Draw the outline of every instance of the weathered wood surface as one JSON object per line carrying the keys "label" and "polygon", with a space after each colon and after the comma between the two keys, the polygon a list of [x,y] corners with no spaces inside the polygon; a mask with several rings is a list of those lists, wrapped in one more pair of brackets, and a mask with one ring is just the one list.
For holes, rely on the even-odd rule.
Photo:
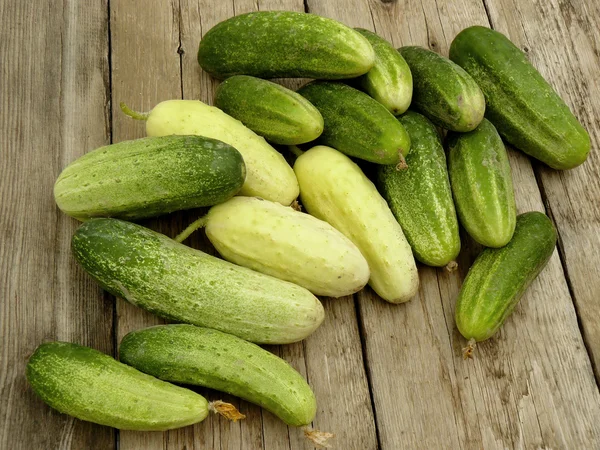
{"label": "weathered wood surface", "polygon": [[[600,359],[600,195],[598,143],[600,139],[599,35],[600,5],[594,2],[561,1],[471,0],[257,0],[180,0],[136,2],[122,0],[85,3],[70,0],[60,3],[0,1],[0,131],[3,137],[0,189],[0,297],[3,303],[0,318],[0,448],[120,449],[310,449],[299,429],[285,427],[277,418],[253,405],[219,393],[201,390],[210,399],[223,398],[238,405],[249,418],[234,424],[213,416],[198,425],[165,433],[119,432],[59,415],[37,399],[23,378],[26,359],[40,341],[57,339],[79,342],[112,354],[125,332],[161,321],[105,294],[80,271],[70,256],[69,242],[76,223],[55,209],[51,187],[60,170],[81,154],[105,143],[144,136],[144,124],[125,117],[117,106],[123,100],[135,109],[147,110],[160,101],[173,98],[200,99],[211,104],[216,82],[200,71],[196,61],[197,42],[215,23],[237,14],[258,10],[305,10],[378,32],[397,46],[412,44],[427,46],[446,55],[454,34],[470,24],[490,25],[506,34],[528,52],[534,64],[555,87],[590,131],[595,148],[586,165],[568,172],[554,172],[511,150],[510,155],[519,212],[547,209],[560,231],[560,248],[496,338],[478,346],[476,360],[463,362],[460,348],[465,344],[454,326],[453,307],[460,283],[479,249],[464,235],[460,271],[451,275],[420,265],[421,287],[418,296],[406,305],[394,306],[382,302],[369,290],[345,299],[324,299],[327,318],[321,329],[302,343],[271,348],[306,376],[320,403],[313,427],[336,433],[335,449],[462,448],[600,448],[600,396],[591,365]],[[173,236],[199,212],[189,212],[149,221],[147,225]],[[211,249],[200,232],[189,241],[193,247]],[[296,88],[297,80],[284,83]]]}

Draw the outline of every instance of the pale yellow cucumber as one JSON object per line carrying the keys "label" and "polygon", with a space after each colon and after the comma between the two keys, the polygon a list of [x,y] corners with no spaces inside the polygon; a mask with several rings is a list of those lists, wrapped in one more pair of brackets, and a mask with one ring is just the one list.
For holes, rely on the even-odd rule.
{"label": "pale yellow cucumber", "polygon": [[261,137],[232,117],[217,108],[195,100],[170,100],[159,103],[147,114],[135,113],[122,104],[121,107],[125,113],[136,119],[146,119],[146,132],[148,136],[183,135],[198,135],[220,140],[234,147],[242,154],[246,167],[246,178],[239,195],[259,197],[289,206],[297,198],[299,191],[298,184],[293,171],[283,156]]}
{"label": "pale yellow cucumber", "polygon": [[389,302],[396,303],[405,302],[415,295],[419,286],[417,269],[411,248],[406,239],[401,228],[386,203],[373,184],[355,163],[338,151],[326,146],[316,146],[300,156],[293,167],[299,182],[302,202],[310,214],[329,223],[349,238],[360,250],[368,262],[371,273],[369,283],[378,295]]}

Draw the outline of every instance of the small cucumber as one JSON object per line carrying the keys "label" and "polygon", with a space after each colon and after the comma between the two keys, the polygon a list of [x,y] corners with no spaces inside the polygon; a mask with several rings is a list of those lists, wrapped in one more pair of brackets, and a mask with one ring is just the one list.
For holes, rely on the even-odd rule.
{"label": "small cucumber", "polygon": [[332,19],[304,13],[281,11],[265,11],[245,14],[233,17],[218,24],[209,30],[200,42],[198,53],[198,61],[203,70],[215,77],[223,79],[230,76],[243,74],[263,78],[292,77],[330,79],[352,78],[364,74],[373,66],[375,57],[372,47],[366,39],[354,30]]}
{"label": "small cucumber", "polygon": [[54,195],[58,206],[65,213],[81,220],[105,216],[133,219],[162,215],[173,211],[212,205],[226,201],[240,190],[245,178],[245,166],[241,155],[235,148],[218,140],[197,136],[165,136],[139,139],[101,147],[79,158],[62,171],[54,186]]}
{"label": "small cucumber", "polygon": [[379,164],[404,164],[404,157],[410,149],[410,138],[405,129],[383,105],[366,94],[343,83],[315,81],[303,86],[298,92],[314,105],[321,113],[325,122],[323,134],[319,137],[318,142],[332,147],[345,154]]}
{"label": "small cucumber", "polygon": [[246,126],[259,135],[276,144],[293,145],[305,143],[316,139],[323,131],[323,119],[320,113],[312,104],[299,94],[273,82],[243,75],[238,75],[227,79],[218,86],[215,97],[215,105],[229,115],[239,120]]}
{"label": "small cucumber", "polygon": [[411,137],[412,147],[406,159],[408,169],[399,171],[392,166],[380,166],[378,172],[378,185],[383,196],[387,201],[391,210],[401,226],[418,260],[430,266],[446,266],[450,271],[456,268],[455,260],[460,250],[460,241],[457,218],[451,191],[446,164],[446,158],[439,135],[435,127],[427,118],[415,112],[410,111],[399,118]]}
{"label": "small cucumber", "polygon": [[226,114],[219,109],[195,100],[170,100],[159,103],[150,113],[136,113],[121,103],[122,110],[132,118],[146,120],[146,132],[148,136],[189,135],[198,135],[220,140],[236,148],[242,155],[246,168],[246,179],[239,194],[246,196],[257,196],[289,206],[299,196],[298,184],[292,169],[283,156],[278,152],[261,137],[246,127],[239,121]]}
{"label": "small cucumber", "polygon": [[316,297],[304,288],[230,263],[178,243],[161,234],[135,224],[115,219],[92,219],[79,227],[72,239],[72,250],[77,261],[107,291],[164,318],[217,329],[257,343],[281,344],[301,340],[313,332],[324,319],[323,307]]}
{"label": "small cucumber", "polygon": [[514,236],[506,246],[498,249],[485,249],[478,257],[469,271],[458,296],[455,313],[456,324],[460,332],[467,340],[481,341],[490,338],[501,326],[517,304],[527,288],[546,265],[554,250],[557,238],[556,232],[549,218],[540,212],[529,212],[517,216]]}
{"label": "small cucumber", "polygon": [[256,404],[275,414],[288,425],[297,426],[308,425],[313,420],[316,410],[316,402],[313,392],[303,377],[285,361],[256,345],[234,336],[207,328],[201,328],[190,325],[163,325],[140,330],[129,333],[122,340],[119,351],[121,361],[151,375],[167,381],[189,385],[198,385],[229,393]]}
{"label": "small cucumber", "polygon": [[434,52],[418,46],[401,47],[399,51],[409,66],[414,80],[412,106],[436,124],[449,130],[461,132],[466,132],[475,129],[484,117],[485,107],[485,98],[480,88],[470,75],[459,66],[448,59]]}
{"label": "small cucumber", "polygon": [[256,198],[236,197],[227,202],[212,208],[204,219],[206,234],[219,253],[228,261],[299,285],[318,295],[337,297],[349,295],[363,288],[368,281],[370,274],[368,264],[358,249],[349,239],[326,222],[309,215],[281,205]]}
{"label": "small cucumber", "polygon": [[461,31],[452,42],[450,49],[450,58],[465,69],[477,82],[485,95],[487,104],[486,116],[495,126],[504,139],[527,154],[543,162],[554,169],[570,169],[583,163],[589,154],[591,143],[589,135],[561,98],[528,60],[525,54],[501,33],[481,26],[474,26]]}
{"label": "small cucumber", "polygon": [[346,156],[330,147],[317,146],[304,153],[296,160],[294,168],[300,184],[302,201],[308,212],[318,218],[326,221],[345,235],[357,246],[369,264],[371,275],[369,283],[378,295],[388,302],[397,303],[407,301],[416,294],[419,285],[417,269],[411,248],[387,204],[373,184],[364,174],[359,167]]}
{"label": "small cucumber", "polygon": [[510,241],[515,228],[516,210],[510,165],[504,145],[495,128],[488,120],[484,119],[476,129],[468,133],[448,133],[449,172],[454,199],[460,222],[472,238],[486,247],[502,247]]}
{"label": "small cucumber", "polygon": [[375,63],[370,71],[358,78],[359,84],[364,91],[387,108],[392,114],[397,115],[404,113],[408,108],[412,100],[413,82],[409,66],[397,50],[386,40],[368,30],[356,28],[355,30],[364,36],[371,44],[375,53]]}
{"label": "small cucumber", "polygon": [[150,376],[115,360],[109,356],[90,348],[66,342],[48,342],[39,346],[30,358],[26,370],[27,378],[36,393],[46,403],[60,412],[73,416],[79,419],[124,430],[153,431],[167,430],[185,426],[202,421],[208,416],[209,405],[205,398],[196,393]]}

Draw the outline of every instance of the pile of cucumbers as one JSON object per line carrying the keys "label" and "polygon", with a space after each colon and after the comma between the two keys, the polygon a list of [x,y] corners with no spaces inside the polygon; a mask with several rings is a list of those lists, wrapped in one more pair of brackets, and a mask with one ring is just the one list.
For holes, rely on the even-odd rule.
{"label": "pile of cucumbers", "polygon": [[[549,217],[536,211],[517,215],[506,142],[555,169],[570,169],[584,162],[590,149],[590,137],[561,99],[515,45],[498,32],[477,25],[463,30],[452,42],[449,59],[421,47],[409,46],[397,50],[376,34],[315,15],[291,12],[257,12],[234,17],[214,26],[201,40],[197,58],[202,69],[221,80],[213,107],[195,100],[166,100],[146,114],[121,106],[126,115],[146,121],[147,138],[113,144],[91,151],[65,168],[54,185],[55,200],[62,211],[83,222],[71,239],[74,258],[105,290],[161,317],[177,323],[135,331],[124,337],[119,350],[120,362],[89,348],[62,342],[43,343],[28,361],[27,376],[35,391],[52,407],[82,419],[122,429],[164,430],[199,422],[215,409],[237,418],[225,405],[210,403],[193,391],[169,383],[199,385],[230,393],[262,406],[293,426],[309,426],[316,413],[316,398],[304,378],[287,363],[256,344],[285,344],[305,339],[324,321],[324,308],[316,296],[339,297],[353,294],[368,284],[385,302],[400,303],[410,300],[420,287],[416,261],[454,271],[460,250],[459,223],[474,240],[486,247],[468,272],[456,303],[456,325],[470,343],[487,339],[495,333],[552,255],[558,237]],[[130,221],[209,205],[210,211],[173,239]],[[180,243],[200,226],[222,258],[218,258]],[[296,92],[264,79],[277,77],[314,78]],[[292,167],[283,156],[291,152],[296,159]]]}

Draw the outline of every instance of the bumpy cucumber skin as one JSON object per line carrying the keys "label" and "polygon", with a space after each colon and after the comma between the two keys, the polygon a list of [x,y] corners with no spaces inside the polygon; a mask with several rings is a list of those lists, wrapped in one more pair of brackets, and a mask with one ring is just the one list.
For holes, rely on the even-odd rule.
{"label": "bumpy cucumber skin", "polygon": [[370,274],[368,264],[356,246],[345,236],[329,224],[310,215],[296,211],[292,208],[255,198],[243,197],[235,197],[229,201],[210,209],[205,230],[208,237],[219,253],[228,261],[299,285],[318,295],[337,297],[349,295],[363,288],[368,281]]}
{"label": "bumpy cucumber skin", "polygon": [[371,70],[357,79],[362,89],[383,105],[393,114],[397,116],[405,112],[411,103],[413,87],[412,75],[409,66],[397,50],[386,40],[374,33],[365,29],[355,28],[355,30],[365,37],[373,47],[375,54],[375,63]]}
{"label": "bumpy cucumber skin", "polygon": [[201,328],[190,325],[162,325],[131,332],[123,338],[119,351],[121,361],[140,370],[163,380],[177,383],[202,386],[231,394],[256,404],[275,414],[288,425],[301,426],[310,424],[316,413],[316,402],[313,392],[303,377],[284,360],[254,344],[229,334],[206,328]]}
{"label": "bumpy cucumber skin", "polygon": [[415,295],[419,286],[418,274],[412,251],[399,225],[385,201],[377,191],[374,185],[364,174],[359,167],[346,156],[330,147],[318,146],[309,150],[298,158],[294,166],[301,188],[301,199],[308,212],[318,218],[326,221],[347,236],[359,249],[368,262],[371,272],[369,284],[381,298],[392,303],[406,302]]}
{"label": "bumpy cucumber skin", "polygon": [[436,124],[446,129],[461,132],[466,132],[475,129],[484,117],[486,105],[484,96],[480,88],[470,75],[458,65],[446,58],[434,52],[418,46],[409,46],[398,49],[400,53],[408,64],[413,76],[413,91],[412,106]]}
{"label": "bumpy cucumber skin", "polygon": [[310,14],[279,11],[264,11],[245,14],[233,17],[218,24],[207,32],[200,42],[198,53],[198,61],[203,70],[215,77],[223,79],[230,76],[243,74],[263,78],[291,77],[329,79],[338,79],[351,78],[364,74],[373,66],[375,57],[372,47],[367,40],[354,30],[334,20]]}
{"label": "bumpy cucumber skin", "polygon": [[324,319],[323,307],[317,298],[304,288],[230,263],[178,243],[163,235],[138,225],[114,219],[93,219],[80,226],[72,238],[72,249],[75,257],[84,269],[107,291],[157,315],[168,319],[217,329],[256,343],[283,344],[300,340],[312,333]]}
{"label": "bumpy cucumber skin", "polygon": [[146,123],[146,131],[148,136],[186,135],[198,135],[220,140],[234,147],[242,154],[246,167],[246,179],[239,193],[240,195],[260,197],[286,205],[290,205],[298,196],[299,188],[294,172],[283,156],[278,152],[261,137],[246,127],[239,121],[226,114],[219,109],[195,100],[172,100],[159,103],[150,113]]}
{"label": "bumpy cucumber skin", "polygon": [[447,139],[449,154],[449,171],[452,189],[459,220],[471,237],[484,246],[497,248],[506,245],[512,237],[515,227],[516,209],[510,165],[505,147],[495,127],[485,118],[475,130],[467,133],[449,133]]}
{"label": "bumpy cucumber skin", "polygon": [[324,145],[332,147],[345,154],[379,164],[396,164],[410,151],[410,137],[404,128],[384,106],[366,94],[343,83],[316,81],[303,86],[298,92],[312,103],[321,113],[324,119],[324,130],[317,142]]}
{"label": "bumpy cucumber skin", "polygon": [[65,168],[59,176],[54,187],[54,195],[58,206],[65,213],[81,220],[97,217],[117,217],[127,219],[135,219],[165,214],[173,211],[213,205],[227,200],[239,191],[245,179],[245,166],[241,155],[235,148],[217,140],[199,136],[166,136],[138,139],[101,147],[81,157]]}
{"label": "bumpy cucumber skin", "polygon": [[486,116],[496,127],[504,139],[527,154],[543,162],[554,169],[571,169],[583,163],[589,154],[591,143],[589,135],[564,102],[545,79],[531,64],[524,53],[503,34],[485,27],[474,26],[461,31],[452,42],[450,49],[450,58],[465,69],[477,82],[485,95],[487,105]]}
{"label": "bumpy cucumber skin", "polygon": [[406,159],[408,169],[398,171],[394,166],[380,166],[378,173],[378,187],[394,215],[400,224],[417,259],[425,264],[433,266],[445,266],[456,258],[461,248],[456,212],[453,201],[446,163],[446,156],[438,133],[434,125],[421,114],[410,111],[399,118],[411,137],[412,147]]}
{"label": "bumpy cucumber skin", "polygon": [[58,411],[80,419],[125,430],[158,431],[182,427],[204,420],[209,412],[208,403],[204,397],[191,391],[160,380],[119,362],[109,356],[90,348],[66,342],[49,342],[40,345],[29,359],[26,372],[27,378],[33,389],[46,403]]}
{"label": "bumpy cucumber skin", "polygon": [[239,120],[246,126],[259,135],[271,142],[284,145],[293,145],[305,143],[314,140],[322,133],[324,124],[320,112],[307,100],[297,93],[275,83],[250,76],[240,75],[228,78],[218,86],[215,96],[215,105],[229,115]]}
{"label": "bumpy cucumber skin", "polygon": [[518,216],[514,236],[506,246],[498,249],[485,249],[478,257],[469,271],[460,291],[456,306],[455,317],[458,329],[465,338],[480,341],[490,338],[501,326],[517,304],[527,288],[546,265],[554,250],[557,238],[556,232],[549,218],[540,212],[528,212]]}

